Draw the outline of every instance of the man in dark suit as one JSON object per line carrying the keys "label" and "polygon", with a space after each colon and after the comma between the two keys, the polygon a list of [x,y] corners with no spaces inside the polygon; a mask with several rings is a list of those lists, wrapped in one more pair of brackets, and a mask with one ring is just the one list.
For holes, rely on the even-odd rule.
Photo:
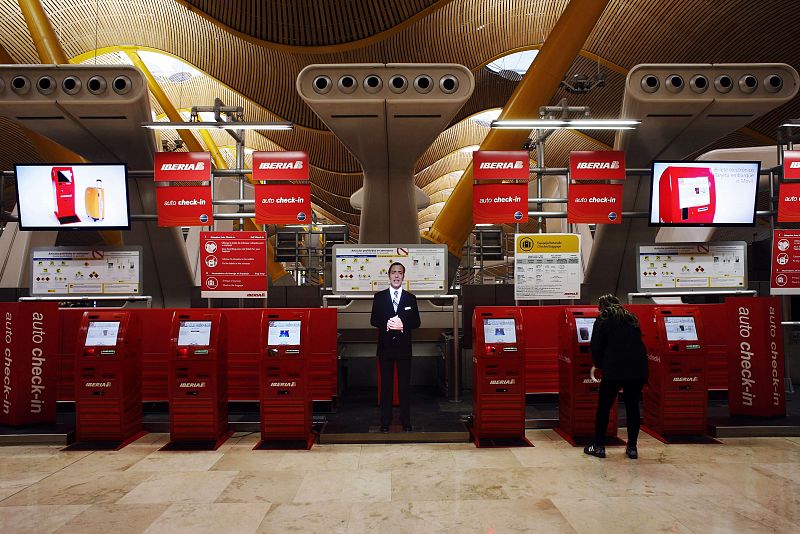
{"label": "man in dark suit", "polygon": [[381,380],[380,409],[380,432],[388,432],[392,417],[393,382],[395,364],[397,369],[401,424],[405,431],[411,431],[410,412],[410,369],[412,350],[412,340],[411,331],[421,326],[416,296],[402,289],[405,271],[404,264],[394,262],[388,270],[390,287],[375,294],[371,315],[371,325],[379,331],[377,354],[379,359]]}

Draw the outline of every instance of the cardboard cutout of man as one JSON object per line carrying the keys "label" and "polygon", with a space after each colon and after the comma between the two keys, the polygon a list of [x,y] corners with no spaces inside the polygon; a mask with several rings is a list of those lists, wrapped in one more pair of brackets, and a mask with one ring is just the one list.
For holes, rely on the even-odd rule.
{"label": "cardboard cutout of man", "polygon": [[416,296],[402,288],[405,271],[403,263],[395,262],[389,268],[389,287],[375,294],[371,314],[371,326],[378,328],[378,344],[377,351],[380,367],[381,383],[380,406],[380,432],[388,432],[392,417],[393,382],[395,364],[397,369],[401,424],[405,431],[411,431],[410,410],[410,373],[412,350],[412,330],[421,326]]}

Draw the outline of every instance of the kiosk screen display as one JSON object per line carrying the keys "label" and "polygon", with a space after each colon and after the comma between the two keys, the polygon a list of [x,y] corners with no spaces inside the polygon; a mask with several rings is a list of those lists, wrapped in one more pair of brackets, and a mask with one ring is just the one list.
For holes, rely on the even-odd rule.
{"label": "kiosk screen display", "polygon": [[117,343],[117,339],[120,323],[117,321],[90,321],[88,328],[85,346],[115,346]]}
{"label": "kiosk screen display", "polygon": [[595,319],[594,317],[590,318],[582,317],[575,317],[578,343],[590,343],[592,335]]}
{"label": "kiosk screen display", "polygon": [[697,332],[694,317],[664,317],[667,341],[677,341],[681,340],[694,341],[698,340]]}
{"label": "kiosk screen display", "polygon": [[275,321],[269,321],[267,344],[271,346],[281,345],[300,346],[301,321],[283,321],[277,320]]}
{"label": "kiosk screen display", "polygon": [[484,320],[484,335],[486,343],[516,343],[516,335],[515,320],[512,318],[488,318]]}
{"label": "kiosk screen display", "polygon": [[181,321],[179,327],[178,346],[209,346],[210,340],[212,321]]}

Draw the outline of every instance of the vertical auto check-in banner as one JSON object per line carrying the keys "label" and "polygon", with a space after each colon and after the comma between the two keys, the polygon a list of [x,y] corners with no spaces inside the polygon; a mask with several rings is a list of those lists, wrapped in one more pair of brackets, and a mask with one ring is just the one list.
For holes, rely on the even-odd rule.
{"label": "vertical auto check-in banner", "polygon": [[[570,183],[568,190],[568,223],[621,224],[623,188],[622,184],[584,184]],[[570,154],[570,180],[576,182],[596,180],[626,180],[624,151],[575,151]]]}
{"label": "vertical auto check-in banner", "polygon": [[473,223],[478,224],[504,224],[523,223],[528,221],[528,197],[529,159],[527,151],[474,151],[473,156],[473,177],[475,181],[493,180],[491,181],[512,180],[512,183],[503,183],[473,184]]}
{"label": "vertical auto check-in banner", "polygon": [[[255,183],[255,214],[257,224],[307,224],[311,222],[311,194],[310,190],[307,152],[295,151],[297,152],[253,152],[253,179]],[[300,184],[288,182],[305,182]]]}
{"label": "vertical auto check-in banner", "polygon": [[261,232],[231,231],[233,232],[200,232],[201,292],[202,298],[267,298],[267,233]]}
{"label": "vertical auto check-in banner", "polygon": [[[158,185],[156,189],[158,224],[163,227],[178,226],[205,226],[213,224],[213,211],[211,189],[211,161],[210,154],[206,152],[160,152],[155,154],[155,165],[154,178]],[[183,182],[196,182],[188,186]]]}

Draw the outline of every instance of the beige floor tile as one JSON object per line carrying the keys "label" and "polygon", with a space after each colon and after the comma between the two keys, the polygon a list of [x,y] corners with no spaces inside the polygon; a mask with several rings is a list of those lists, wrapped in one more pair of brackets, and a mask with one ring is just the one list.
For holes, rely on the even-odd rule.
{"label": "beige floor tile", "polygon": [[462,470],[446,469],[399,469],[391,471],[392,481],[392,500],[401,502],[414,501],[442,501],[507,499],[511,496],[528,497],[539,493],[533,470],[519,469],[487,468]]}
{"label": "beige floor tile", "polygon": [[362,453],[362,445],[315,445],[310,451],[304,450],[295,450],[285,451],[278,468],[285,470],[315,471],[322,470],[338,470],[343,469],[354,470],[359,468],[359,459]]}
{"label": "beige floor tile", "polygon": [[638,533],[647,534],[655,532],[690,533],[690,529],[679,521],[660,505],[658,497],[605,497],[596,499],[582,498],[573,498],[564,496],[551,499],[561,513],[578,533],[596,534],[601,532],[634,534]]}
{"label": "beige floor tile", "polygon": [[282,461],[285,455],[285,451],[273,451],[255,450],[240,448],[234,448],[224,453],[222,457],[210,468],[214,471],[218,470],[227,471],[259,471],[263,470],[268,471],[277,470],[281,468]]}
{"label": "beige floor tile", "polygon": [[208,533],[215,534],[226,532],[241,534],[255,533],[271,505],[267,504],[250,503],[246,504],[225,503],[201,504],[173,504],[144,531],[145,533],[162,534],[174,533],[179,534],[187,533],[198,534]]}
{"label": "beige floor tile", "polygon": [[758,464],[753,464],[752,467],[763,474],[770,476],[776,475],[800,485],[800,463],[760,463]]}
{"label": "beige floor tile", "polygon": [[170,472],[207,471],[224,456],[224,452],[208,451],[157,451],[149,454],[131,466],[128,470],[134,472],[140,471],[161,473]]}
{"label": "beige floor tile", "polygon": [[23,532],[27,534],[44,534],[53,532],[89,507],[89,505],[47,505],[39,506],[0,507],[0,532],[7,533]]}
{"label": "beige floor tile", "polygon": [[392,486],[391,473],[361,469],[355,470],[321,471],[311,473],[303,479],[293,502],[300,503],[333,501],[342,502],[385,502],[391,500],[392,494]]}
{"label": "beige floor tile", "polygon": [[162,473],[152,475],[119,500],[119,504],[147,504],[170,503],[211,503],[217,500],[221,494],[238,473],[223,471],[206,471],[202,472]]}
{"label": "beige floor tile", "polygon": [[0,506],[43,505],[95,504],[114,503],[123,497],[152,475],[149,473],[131,473],[127,472],[107,473],[100,472],[96,474],[82,472],[77,474],[63,470],[33,484],[12,496],[0,502]]}
{"label": "beige floor tile", "polygon": [[510,449],[492,448],[477,448],[469,444],[463,445],[459,444],[450,446],[451,453],[455,462],[455,468],[460,469],[483,468],[518,468],[522,467],[519,461]]}
{"label": "beige floor tile", "polygon": [[455,460],[448,444],[396,444],[382,445],[363,445],[358,468],[363,469],[377,470],[410,469],[416,468],[423,469],[455,469]]}
{"label": "beige floor tile", "polygon": [[58,529],[55,534],[69,534],[73,533],[88,534],[137,534],[143,531],[170,506],[166,504],[136,505],[104,504],[91,506]]}
{"label": "beige floor tile", "polygon": [[280,471],[248,471],[239,473],[226,488],[216,502],[243,503],[287,503],[293,501],[303,480],[307,476],[315,476],[304,472]]}
{"label": "beige floor tile", "polygon": [[274,505],[270,509],[259,527],[257,532],[261,534],[286,533],[319,534],[343,534],[347,532],[348,521],[353,503],[331,502],[322,502],[318,503],[290,503]]}
{"label": "beige floor tile", "polygon": [[759,505],[744,499],[731,498],[727,495],[719,495],[709,492],[707,496],[657,497],[659,504],[675,518],[694,532],[727,532],[760,534],[764,532],[795,532],[798,526],[788,520],[773,513]]}
{"label": "beige floor tile", "polygon": [[0,481],[9,476],[34,472],[42,472],[53,473],[62,469],[78,461],[91,453],[82,451],[62,452],[56,449],[44,450],[41,454],[33,453],[24,453],[16,455],[0,457]]}

